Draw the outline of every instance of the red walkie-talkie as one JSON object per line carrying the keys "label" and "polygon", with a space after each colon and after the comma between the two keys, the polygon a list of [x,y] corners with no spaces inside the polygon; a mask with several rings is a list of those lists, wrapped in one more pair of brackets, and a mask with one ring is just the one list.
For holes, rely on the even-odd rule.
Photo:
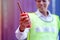
{"label": "red walkie-talkie", "polygon": [[[20,12],[21,15],[22,13],[22,16],[26,16],[26,14],[29,18],[29,16],[27,12],[23,12],[22,10],[19,2],[17,2]],[[28,25],[27,28],[30,28],[31,25]],[[22,21],[23,21],[23,20],[22,19]]]}

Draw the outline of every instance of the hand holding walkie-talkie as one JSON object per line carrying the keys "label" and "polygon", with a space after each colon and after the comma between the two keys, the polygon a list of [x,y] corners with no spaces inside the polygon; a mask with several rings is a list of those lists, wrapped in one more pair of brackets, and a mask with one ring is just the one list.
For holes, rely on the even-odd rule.
{"label": "hand holding walkie-talkie", "polygon": [[19,2],[17,2],[20,12],[20,22],[19,20],[20,24],[20,30],[22,33],[25,29],[26,28],[30,28],[31,26],[31,22],[29,16],[27,12],[23,12],[22,10]]}

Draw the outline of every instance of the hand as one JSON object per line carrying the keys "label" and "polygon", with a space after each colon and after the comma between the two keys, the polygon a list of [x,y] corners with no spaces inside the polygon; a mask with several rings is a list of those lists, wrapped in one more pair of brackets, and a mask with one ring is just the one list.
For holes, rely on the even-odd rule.
{"label": "hand", "polygon": [[24,12],[20,14],[20,30],[24,31],[26,27],[27,28],[30,28],[31,24],[31,23],[28,13],[25,12],[24,14]]}

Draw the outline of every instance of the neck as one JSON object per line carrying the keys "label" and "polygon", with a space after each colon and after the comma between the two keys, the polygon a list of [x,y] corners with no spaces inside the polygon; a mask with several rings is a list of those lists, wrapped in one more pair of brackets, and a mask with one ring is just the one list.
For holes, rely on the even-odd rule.
{"label": "neck", "polygon": [[46,11],[40,11],[43,15],[47,17],[48,16],[48,12]]}

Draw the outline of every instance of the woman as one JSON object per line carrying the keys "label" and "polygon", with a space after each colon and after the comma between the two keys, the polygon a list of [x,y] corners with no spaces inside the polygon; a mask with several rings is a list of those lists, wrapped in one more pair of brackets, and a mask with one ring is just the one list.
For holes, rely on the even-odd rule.
{"label": "woman", "polygon": [[[20,14],[21,17],[20,17],[20,25],[16,31],[16,36],[18,40],[57,40],[58,38],[58,29],[59,25],[58,27],[59,22],[58,24],[59,20],[59,17],[57,15],[51,14],[49,10],[48,9],[49,3],[50,5],[50,0],[35,0],[37,7],[37,11],[33,13],[29,13],[25,16],[22,16],[22,14],[27,14],[25,13]],[[21,21],[23,18],[24,20],[25,21]],[[26,27],[29,26],[29,28]]]}

